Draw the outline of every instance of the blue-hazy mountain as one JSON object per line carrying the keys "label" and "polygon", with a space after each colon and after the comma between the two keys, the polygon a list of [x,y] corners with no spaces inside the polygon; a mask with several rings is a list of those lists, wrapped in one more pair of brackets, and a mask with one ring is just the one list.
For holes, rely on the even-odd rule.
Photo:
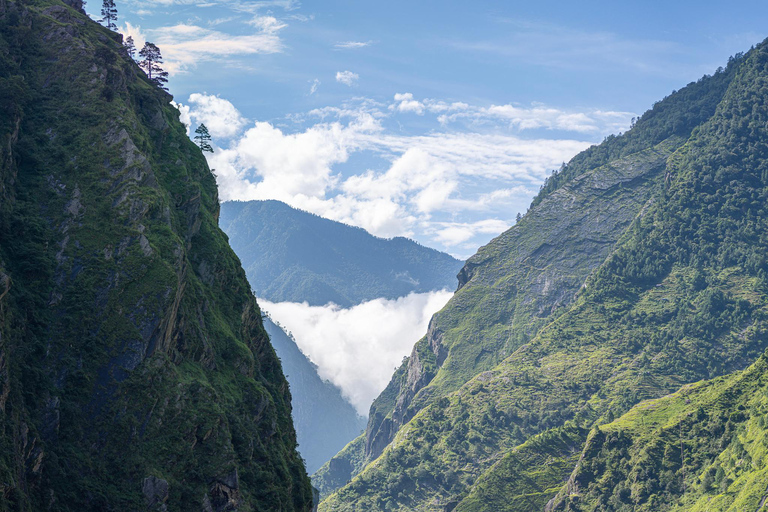
{"label": "blue-hazy mountain", "polygon": [[292,399],[292,413],[301,455],[305,459],[307,471],[311,474],[334,455],[352,439],[359,435],[366,427],[367,419],[358,415],[355,409],[342,395],[340,389],[331,383],[320,378],[317,372],[317,368],[300,350],[293,339],[278,325],[265,315],[263,322],[272,344],[282,364],[283,371],[289,383]]}
{"label": "blue-hazy mountain", "polygon": [[273,302],[307,302],[311,305],[324,305],[330,302],[346,307],[377,298],[397,298],[413,292],[425,292],[443,289],[456,289],[456,276],[463,264],[460,260],[402,237],[386,239],[376,237],[362,229],[326,219],[291,207],[281,202],[271,201],[226,202],[221,205],[220,227],[229,235],[231,245],[240,258],[257,296]]}

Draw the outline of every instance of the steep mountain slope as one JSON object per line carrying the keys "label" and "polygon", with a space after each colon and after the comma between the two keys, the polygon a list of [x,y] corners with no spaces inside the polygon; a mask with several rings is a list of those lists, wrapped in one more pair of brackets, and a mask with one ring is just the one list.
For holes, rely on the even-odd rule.
{"label": "steep mountain slope", "polygon": [[[592,154],[612,154],[611,147],[639,149],[636,144],[621,141],[677,136],[689,139],[667,158],[650,198],[576,298],[563,314],[554,315],[530,342],[511,347],[512,355],[485,371],[469,357],[470,371],[458,380],[467,382],[451,393],[453,374],[441,378],[442,364],[432,380],[443,388],[419,402],[419,396],[435,386],[421,387],[410,404],[418,407],[410,420],[398,429],[380,457],[321,505],[321,510],[541,510],[555,494],[577,460],[590,427],[625,411],[640,400],[672,392],[683,384],[744,368],[765,349],[767,295],[765,245],[768,238],[768,159],[768,86],[768,49],[764,43],[742,58],[733,59],[727,69],[691,85],[656,105],[624,136],[608,140]],[[546,187],[524,220],[497,241],[526,226],[544,204],[598,171],[575,171],[572,165],[591,160],[583,153],[566,168],[553,190]],[[390,399],[390,410],[397,411],[405,383],[412,381],[413,355]],[[488,336],[466,337],[455,346],[485,344]],[[484,325],[487,333],[505,324],[505,318]],[[498,274],[492,292],[506,277]],[[493,484],[505,483],[504,492]],[[454,300],[433,321],[453,306]]]}
{"label": "steep mountain slope", "polygon": [[317,367],[303,354],[294,341],[277,325],[266,316],[263,321],[273,347],[281,361],[283,371],[289,383],[292,399],[292,414],[300,452],[306,463],[307,472],[311,473],[315,471],[365,429],[366,419],[358,415],[355,409],[342,395],[340,389],[328,381],[323,381],[317,373]]}
{"label": "steep mountain slope", "polygon": [[199,150],[189,140],[168,95],[151,84],[124,51],[119,36],[90,21],[75,0],[68,6],[56,0],[1,0],[0,5],[0,451],[0,510],[122,511],[127,510],[223,510],[306,511],[312,508],[311,488],[296,448],[288,387],[260,319],[261,315],[239,262],[217,226],[218,203],[216,183]]}
{"label": "steep mountain slope", "polygon": [[[427,336],[416,345],[406,364],[396,371],[391,382],[371,408],[365,442],[354,445],[365,449],[363,455],[346,450],[344,458],[374,460],[393,439],[399,428],[425,406],[454,391],[477,374],[490,369],[535,336],[539,329],[565,311],[592,271],[603,262],[632,221],[664,182],[667,156],[683,144],[694,128],[713,114],[734,73],[735,65],[723,72],[691,84],[654,105],[627,134],[612,137],[573,158],[565,168],[550,178],[521,222],[481,249],[467,263],[459,276],[461,286],[447,306],[433,317]],[[313,483],[326,495],[336,487],[329,482],[347,481],[352,475],[329,474],[327,465],[313,476]],[[355,465],[336,464],[344,468]]]}
{"label": "steep mountain slope", "polygon": [[673,511],[760,511],[768,500],[768,436],[768,357],[764,355],[746,371],[710,381],[689,385],[670,396],[641,403],[616,421],[592,429],[577,466],[564,488],[546,507],[547,512],[594,510]]}
{"label": "steep mountain slope", "polygon": [[325,305],[331,301],[345,308],[375,298],[398,298],[413,292],[427,292],[446,288],[453,290],[456,286],[456,275],[462,266],[462,262],[448,255],[401,237],[388,240],[375,237],[363,230],[292,208],[278,200],[222,203],[220,225],[229,237],[231,245],[243,262],[243,266],[258,296],[273,302],[307,302],[311,305]]}

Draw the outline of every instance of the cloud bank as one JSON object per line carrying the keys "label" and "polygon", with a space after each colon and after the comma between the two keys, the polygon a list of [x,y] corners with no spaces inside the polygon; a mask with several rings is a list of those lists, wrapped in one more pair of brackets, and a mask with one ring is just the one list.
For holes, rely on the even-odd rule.
{"label": "cloud bank", "polygon": [[414,293],[396,300],[376,299],[345,310],[332,304],[325,306],[310,306],[305,303],[273,303],[259,298],[259,305],[275,320],[293,334],[301,350],[317,365],[320,376],[336,384],[361,415],[367,415],[369,407],[375,397],[385,388],[391,377],[393,371],[410,352],[416,341],[426,334],[428,323],[432,315],[443,307],[453,294],[447,290],[428,293]]}

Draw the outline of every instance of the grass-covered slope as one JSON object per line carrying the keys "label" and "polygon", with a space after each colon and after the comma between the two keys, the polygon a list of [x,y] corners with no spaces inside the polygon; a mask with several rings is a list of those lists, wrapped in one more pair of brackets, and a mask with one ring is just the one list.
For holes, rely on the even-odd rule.
{"label": "grass-covered slope", "polygon": [[277,324],[265,317],[263,321],[272,345],[281,361],[283,371],[289,383],[292,399],[292,414],[301,456],[305,460],[307,471],[312,474],[365,429],[366,419],[358,415],[354,407],[343,397],[340,389],[329,381],[322,379],[317,372],[317,368],[298,347],[293,339]]}
{"label": "grass-covered slope", "polygon": [[[555,316],[532,338],[499,364],[474,376],[456,391],[434,399],[395,433],[394,440],[346,486],[322,502],[320,510],[403,510],[510,511],[541,510],[558,490],[558,476],[564,482],[591,426],[614,418],[642,399],[663,396],[684,384],[741,369],[757,358],[767,345],[765,318],[768,301],[765,248],[768,237],[768,142],[768,47],[761,45],[713,77],[697,82],[728,86],[714,111],[665,162],[661,184],[566,312]],[[529,216],[570,183],[587,178],[588,172],[572,178],[533,207]]]}
{"label": "grass-covered slope", "polygon": [[592,271],[610,254],[616,242],[663,181],[667,157],[682,144],[694,128],[712,115],[734,73],[735,64],[725,71],[691,84],[660,102],[647,112],[627,134],[609,138],[602,144],[577,155],[565,168],[548,180],[528,213],[520,223],[494,240],[469,259],[460,274],[460,288],[445,308],[434,316],[427,336],[417,344],[407,364],[396,372],[389,387],[372,405],[367,433],[366,456],[374,459],[392,439],[399,427],[426,404],[455,390],[475,375],[491,368],[533,337],[541,327],[565,310]]}
{"label": "grass-covered slope", "polygon": [[686,511],[691,512],[762,511],[768,498],[768,359],[765,355],[745,371],[710,381],[687,385],[673,395],[643,402],[614,422],[594,428],[566,485],[546,507],[546,511]]}
{"label": "grass-covered slope", "polygon": [[200,151],[189,140],[168,95],[152,85],[125,52],[118,37],[90,20],[74,1],[70,6],[56,0],[1,0],[0,5],[0,510],[122,511],[129,510],[206,510],[303,511],[311,509],[311,488],[296,449],[287,383],[262,325],[259,310],[240,264],[218,227],[218,201],[215,181]]}
{"label": "grass-covered slope", "polygon": [[689,85],[657,103],[624,135],[614,136],[574,157],[565,168],[549,178],[522,221],[481,249],[469,259],[459,275],[459,290],[445,308],[433,317],[427,336],[417,344],[407,363],[396,372],[389,386],[372,405],[366,437],[366,456],[374,459],[391,440],[401,425],[427,404],[455,390],[475,375],[491,368],[533,337],[541,327],[565,311],[588,276],[611,252],[616,242],[663,180],[667,157],[683,143],[694,128],[707,120],[715,111],[737,67],[735,61],[726,70]]}
{"label": "grass-covered slope", "polygon": [[447,254],[425,247],[405,238],[382,239],[371,235],[362,229],[326,219],[291,207],[282,202],[272,201],[228,202],[222,204],[221,225],[229,237],[231,245],[240,258],[257,295],[273,302],[307,302],[311,305],[324,305],[330,302],[346,307],[382,297],[393,299],[412,293],[456,288],[456,276],[463,263]]}

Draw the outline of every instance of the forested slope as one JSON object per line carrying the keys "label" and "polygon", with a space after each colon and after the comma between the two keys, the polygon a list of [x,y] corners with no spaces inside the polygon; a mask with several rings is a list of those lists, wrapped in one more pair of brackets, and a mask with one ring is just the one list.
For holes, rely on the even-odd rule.
{"label": "forested slope", "polygon": [[68,5],[56,0],[1,0],[0,5],[0,510],[30,511],[223,510],[308,511],[312,506],[311,488],[296,447],[288,386],[261,322],[261,315],[239,262],[217,225],[219,210],[216,183],[199,149],[190,141],[168,94],[151,83],[128,56],[118,36],[88,19],[77,0]]}

